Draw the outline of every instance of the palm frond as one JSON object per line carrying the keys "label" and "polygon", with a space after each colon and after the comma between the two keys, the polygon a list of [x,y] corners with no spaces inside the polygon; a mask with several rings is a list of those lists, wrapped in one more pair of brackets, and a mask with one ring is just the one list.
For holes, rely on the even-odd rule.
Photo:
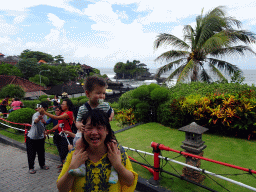
{"label": "palm frond", "polygon": [[186,51],[182,51],[170,50],[172,51],[168,51],[162,54],[155,59],[155,61],[160,60],[165,60],[167,61],[181,58],[182,57],[188,56],[189,54],[190,53]]}
{"label": "palm frond", "polygon": [[230,38],[230,42],[233,43],[238,43],[242,42],[246,44],[255,43],[256,43],[256,34],[253,33],[248,31],[242,30],[227,30],[225,31],[224,31],[228,36]]}
{"label": "palm frond", "polygon": [[203,68],[201,73],[200,76],[201,81],[207,82],[210,83],[211,78],[208,74],[204,68]]}
{"label": "palm frond", "polygon": [[157,38],[154,43],[154,48],[156,49],[165,44],[170,45],[171,45],[178,48],[187,50],[187,49],[191,48],[190,47],[187,43],[175,36],[170,34],[163,33],[159,35],[158,34]]}
{"label": "palm frond", "polygon": [[215,57],[227,55],[228,56],[232,56],[238,54],[243,55],[246,53],[244,52],[249,52],[253,54],[256,54],[250,47],[246,46],[243,46],[239,45],[241,46],[237,46],[225,48],[217,49],[217,50],[210,53],[210,55],[215,56]]}
{"label": "palm frond", "polygon": [[189,42],[190,42],[192,46],[192,50],[193,50],[194,40],[195,42],[194,37],[194,29],[190,26],[192,25],[185,25],[183,29],[184,37],[184,41],[189,40]]}
{"label": "palm frond", "polygon": [[187,76],[188,78],[188,73],[191,72],[194,67],[194,61],[191,59],[185,66],[181,73],[180,74],[178,78],[177,83],[184,80]]}
{"label": "palm frond", "polygon": [[161,75],[162,74],[170,70],[175,66],[173,65],[179,65],[180,63],[185,61],[187,59],[182,58],[182,59],[177,60],[169,63],[163,66],[158,69],[155,76],[157,77],[155,78],[159,78]]}
{"label": "palm frond", "polygon": [[210,63],[209,65],[212,72],[216,75],[222,80],[228,81],[227,80],[223,75],[214,65]]}
{"label": "palm frond", "polygon": [[167,77],[165,81],[169,81],[171,79],[175,76],[180,74],[184,69],[186,66],[186,64],[182,64],[184,65],[179,66],[175,71],[168,76],[168,79]]}
{"label": "palm frond", "polygon": [[207,58],[210,62],[209,61],[209,66],[210,64],[214,66],[215,66],[220,69],[224,69],[225,71],[229,73],[229,75],[234,74],[236,72],[242,71],[238,68],[238,67],[232,64],[222,60],[220,60],[213,58]]}
{"label": "palm frond", "polygon": [[222,32],[218,32],[220,33],[217,33],[212,36],[206,40],[204,44],[203,44],[201,48],[204,50],[205,54],[206,54],[210,53],[214,51],[222,48],[228,46],[229,39],[228,36],[224,35],[224,33]]}

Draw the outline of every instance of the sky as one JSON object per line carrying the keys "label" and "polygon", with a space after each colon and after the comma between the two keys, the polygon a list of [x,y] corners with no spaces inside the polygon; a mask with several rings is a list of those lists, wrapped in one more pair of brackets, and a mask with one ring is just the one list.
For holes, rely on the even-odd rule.
{"label": "sky", "polygon": [[[23,50],[28,49],[48,53],[54,56],[58,55],[62,55],[66,63],[73,62],[84,64],[97,68],[113,68],[116,63],[137,60],[146,64],[148,68],[158,68],[166,63],[164,62],[155,62],[156,57],[162,53],[173,48],[168,46],[155,50],[153,46],[157,36],[161,33],[168,33],[183,39],[182,32],[183,26],[189,24],[194,26],[196,16],[200,15],[203,8],[204,14],[218,6],[226,6],[226,10],[229,16],[234,17],[242,22],[242,29],[256,33],[256,0],[234,0],[230,1],[224,0],[207,1],[203,0],[188,1],[152,0],[89,0],[91,1],[77,0],[9,0],[1,4],[0,9],[0,53],[8,56],[19,55]],[[242,69],[256,69],[256,56],[247,53],[246,57],[222,58],[235,64]],[[256,45],[251,45],[251,47],[256,53]]]}

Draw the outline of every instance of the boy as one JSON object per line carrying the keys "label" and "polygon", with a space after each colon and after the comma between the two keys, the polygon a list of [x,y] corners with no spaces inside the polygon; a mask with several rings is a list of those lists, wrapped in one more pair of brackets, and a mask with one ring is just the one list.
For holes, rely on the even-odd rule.
{"label": "boy", "polygon": [[[114,116],[114,112],[107,102],[104,102],[107,84],[106,83],[102,78],[95,76],[91,76],[86,79],[84,87],[86,96],[89,98],[89,101],[84,104],[85,105],[80,106],[77,116],[76,123],[78,130],[83,130],[84,125],[82,123],[82,116],[88,112],[88,111],[96,108],[102,110],[106,113],[107,113],[109,117],[109,121],[113,121],[112,120]],[[77,176],[84,176],[86,171],[85,169],[85,165],[83,163],[83,165],[78,168],[79,169],[70,170],[70,174]],[[81,137],[78,141],[77,139],[76,150],[80,151],[80,149],[85,147],[83,143],[82,138]],[[111,180],[108,182],[116,182],[117,178],[112,175],[116,175],[116,174],[115,170],[111,172]],[[114,180],[116,181],[111,181]]]}

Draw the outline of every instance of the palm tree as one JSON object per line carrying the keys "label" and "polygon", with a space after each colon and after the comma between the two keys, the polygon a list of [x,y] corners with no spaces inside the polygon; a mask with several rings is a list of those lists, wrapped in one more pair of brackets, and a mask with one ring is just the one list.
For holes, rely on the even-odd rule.
{"label": "palm tree", "polygon": [[[236,54],[244,55],[247,52],[256,53],[247,45],[256,42],[256,36],[254,33],[243,30],[237,30],[241,28],[241,22],[231,17],[227,17],[223,7],[220,6],[215,8],[204,16],[203,13],[196,18],[196,26],[194,29],[189,25],[185,25],[183,30],[184,36],[184,41],[173,35],[164,33],[157,36],[157,38],[154,43],[155,50],[156,49],[163,45],[170,45],[182,50],[171,50],[164,53],[157,57],[155,61],[162,60],[166,60],[167,64],[159,68],[155,77],[159,78],[161,74],[173,69],[174,65],[176,68],[167,79],[168,80],[176,76],[178,76],[177,82],[181,82],[190,77],[190,81],[203,81],[210,82],[211,78],[205,69],[205,64],[208,64],[210,70],[220,78],[220,80],[226,80],[224,76],[220,71],[224,69],[226,71],[231,75],[235,73],[240,73],[241,71],[238,67],[228,62],[218,59],[220,56],[232,56]],[[244,45],[239,45],[240,42]]]}
{"label": "palm tree", "polygon": [[63,63],[64,63],[64,59],[62,55],[58,55],[54,57],[55,61],[58,63],[62,62]]}

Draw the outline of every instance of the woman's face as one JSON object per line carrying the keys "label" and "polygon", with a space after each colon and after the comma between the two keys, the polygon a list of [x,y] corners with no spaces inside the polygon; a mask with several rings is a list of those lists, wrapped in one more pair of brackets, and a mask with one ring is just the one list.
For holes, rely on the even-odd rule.
{"label": "woman's face", "polygon": [[58,108],[55,109],[55,113],[58,117],[61,113],[61,110]]}
{"label": "woman's face", "polygon": [[68,109],[67,102],[68,101],[63,101],[61,105],[62,111],[66,111]]}
{"label": "woman's face", "polygon": [[84,127],[84,137],[87,142],[88,142],[89,146],[94,148],[96,147],[100,147],[104,146],[104,142],[108,133],[106,126],[100,125],[94,126],[91,124],[91,120],[90,117],[87,121],[87,122]]}

